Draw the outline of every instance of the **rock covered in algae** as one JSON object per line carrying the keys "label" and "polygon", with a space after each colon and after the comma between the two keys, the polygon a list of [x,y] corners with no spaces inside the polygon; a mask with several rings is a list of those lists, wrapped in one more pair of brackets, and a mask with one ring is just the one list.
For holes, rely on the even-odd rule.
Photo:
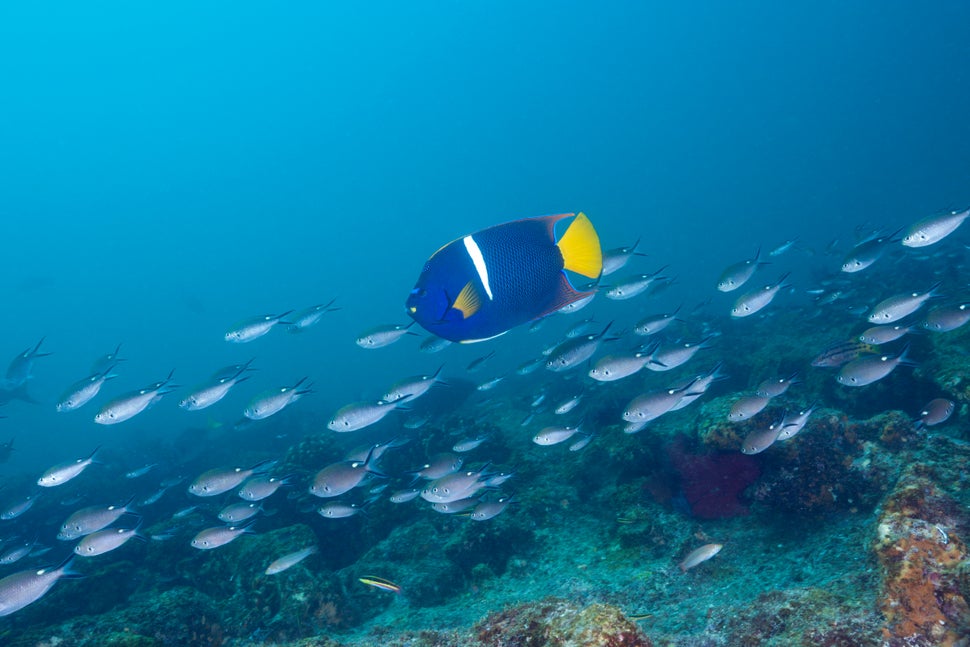
{"label": "rock covered in algae", "polygon": [[548,599],[513,607],[490,615],[475,626],[472,631],[476,647],[504,647],[513,645],[522,647],[652,647],[652,642],[642,634],[636,624],[615,607],[604,604],[581,605],[575,602],[558,599]]}
{"label": "rock covered in algae", "polygon": [[961,579],[969,557],[966,541],[970,525],[970,517],[959,504],[939,489],[917,464],[901,479],[881,510],[874,549],[883,570],[881,609],[885,616],[884,636],[890,646],[903,645],[919,647],[958,645],[960,640],[970,635],[970,610],[965,592],[961,590]]}

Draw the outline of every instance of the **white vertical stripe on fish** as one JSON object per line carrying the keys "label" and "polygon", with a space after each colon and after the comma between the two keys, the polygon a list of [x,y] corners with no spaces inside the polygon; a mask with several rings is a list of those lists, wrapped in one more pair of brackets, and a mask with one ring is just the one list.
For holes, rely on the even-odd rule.
{"label": "white vertical stripe on fish", "polygon": [[487,268],[481,251],[473,237],[470,235],[463,238],[463,242],[466,249],[473,262],[479,278],[490,301],[494,299],[490,288]]}

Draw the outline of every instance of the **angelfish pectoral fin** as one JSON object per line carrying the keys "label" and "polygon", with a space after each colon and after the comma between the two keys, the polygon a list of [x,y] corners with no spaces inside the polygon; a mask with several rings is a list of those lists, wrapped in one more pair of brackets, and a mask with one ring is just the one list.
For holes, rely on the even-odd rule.
{"label": "angelfish pectoral fin", "polygon": [[454,302],[451,307],[455,310],[461,312],[463,318],[467,319],[476,313],[481,308],[482,300],[481,295],[470,280],[463,288]]}

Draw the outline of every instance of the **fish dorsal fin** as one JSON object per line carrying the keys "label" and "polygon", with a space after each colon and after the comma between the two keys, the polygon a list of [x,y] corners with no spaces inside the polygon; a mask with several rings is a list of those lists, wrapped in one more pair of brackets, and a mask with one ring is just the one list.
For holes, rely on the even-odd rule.
{"label": "fish dorsal fin", "polygon": [[557,243],[563,257],[565,269],[592,279],[598,279],[602,272],[602,252],[598,236],[591,222],[584,213],[579,213],[571,223]]}
{"label": "fish dorsal fin", "polygon": [[452,308],[461,312],[464,319],[467,319],[476,313],[481,308],[481,295],[470,280],[463,288],[452,305]]}

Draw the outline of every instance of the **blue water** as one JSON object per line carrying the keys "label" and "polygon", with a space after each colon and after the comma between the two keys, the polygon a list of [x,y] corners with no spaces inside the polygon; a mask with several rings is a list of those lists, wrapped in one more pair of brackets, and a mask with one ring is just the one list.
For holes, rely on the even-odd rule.
{"label": "blue water", "polygon": [[[895,229],[927,215],[970,204],[970,7],[965,3],[696,3],[686,6],[639,2],[379,2],[357,3],[8,3],[0,9],[0,206],[4,313],[0,357],[13,356],[46,336],[30,389],[41,405],[13,402],[1,411],[0,438],[16,437],[17,452],[2,468],[6,478],[34,473],[100,446],[123,448],[175,437],[188,426],[231,425],[254,392],[310,376],[317,392],[297,405],[322,420],[348,401],[375,397],[395,378],[436,369],[440,358],[415,355],[413,342],[369,354],[354,345],[355,335],[375,324],[407,322],[402,305],[425,259],[443,243],[480,228],[519,217],[583,210],[591,216],[606,248],[642,241],[643,272],[669,264],[679,283],[647,308],[658,311],[705,300],[723,266],[798,236],[802,248],[821,252],[833,238],[851,246],[855,227]],[[98,400],[163,379],[173,368],[179,385],[200,383],[217,367],[255,357],[259,373],[213,410],[189,415],[168,401],[124,425],[102,428],[91,421],[96,405],[63,416],[52,409],[57,395],[120,342],[126,362]],[[236,320],[332,300],[342,308],[303,336],[273,334],[244,348],[224,343],[222,335]],[[521,330],[503,345],[455,349],[447,361],[457,371],[473,358],[498,347],[494,375],[525,360]],[[812,287],[807,253],[790,262],[803,290]]]}

